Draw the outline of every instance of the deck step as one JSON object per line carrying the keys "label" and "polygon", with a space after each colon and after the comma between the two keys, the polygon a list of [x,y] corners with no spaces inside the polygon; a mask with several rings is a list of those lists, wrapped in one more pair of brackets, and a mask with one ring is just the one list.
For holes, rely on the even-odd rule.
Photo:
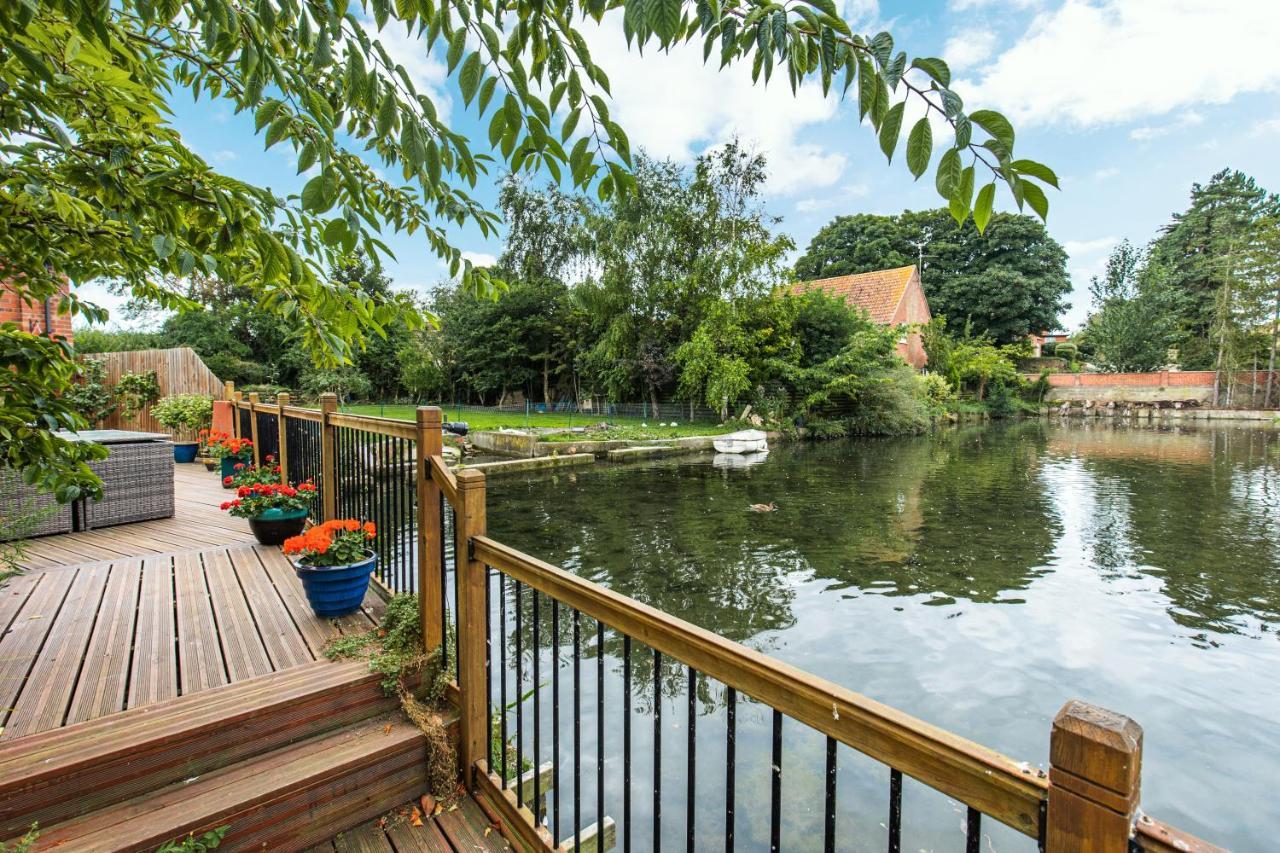
{"label": "deck step", "polygon": [[301,851],[408,801],[425,790],[427,749],[424,735],[398,714],[389,714],[291,744],[200,776],[184,780],[42,830],[34,850],[57,850],[61,853],[121,853],[125,851],[153,851],[165,842],[225,826],[229,829],[219,851],[265,850]]}
{"label": "deck step", "polygon": [[18,835],[36,820],[44,827],[62,823],[184,780],[207,778],[208,774],[303,740],[338,730],[392,710],[398,703],[384,695],[378,680],[363,662],[334,663],[322,661],[77,724],[0,743],[0,839]]}

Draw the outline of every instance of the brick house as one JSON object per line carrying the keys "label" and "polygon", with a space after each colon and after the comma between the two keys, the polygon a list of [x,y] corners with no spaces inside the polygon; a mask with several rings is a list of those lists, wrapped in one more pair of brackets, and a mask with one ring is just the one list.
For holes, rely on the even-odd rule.
{"label": "brick house", "polygon": [[[69,341],[73,340],[72,320],[69,314],[60,314],[58,310],[62,297],[55,297],[42,301],[30,302],[23,300],[13,288],[6,284],[0,286],[0,323],[16,323],[22,331],[34,334],[65,338]],[[60,292],[64,295],[69,293],[70,283],[65,278]]]}
{"label": "brick house", "polygon": [[[894,269],[882,270],[797,283],[791,286],[790,293],[796,296],[813,290],[821,290],[832,296],[842,297],[848,304],[866,311],[873,322],[882,325],[912,325],[929,323],[931,315],[917,266],[912,265]],[[913,368],[922,369],[927,362],[920,332],[908,331],[899,339],[898,352]]]}

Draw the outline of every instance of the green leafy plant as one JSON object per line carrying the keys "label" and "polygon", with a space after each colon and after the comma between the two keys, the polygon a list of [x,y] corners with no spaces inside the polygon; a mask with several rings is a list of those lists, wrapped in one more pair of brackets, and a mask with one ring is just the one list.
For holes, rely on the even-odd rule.
{"label": "green leafy plant", "polygon": [[179,394],[162,398],[152,406],[150,414],[156,421],[169,428],[176,430],[197,431],[207,426],[212,421],[213,400],[208,396],[193,394]]}
{"label": "green leafy plant", "polygon": [[149,371],[144,373],[126,373],[121,376],[115,387],[115,393],[121,414],[127,418],[132,417],[160,398],[160,389],[156,372]]}
{"label": "green leafy plant", "polygon": [[222,826],[198,836],[191,834],[179,840],[166,842],[157,849],[156,853],[203,853],[209,850],[217,849],[225,838],[229,830],[230,826]]}
{"label": "green leafy plant", "polygon": [[117,406],[116,395],[106,381],[106,367],[100,359],[87,358],[80,361],[76,370],[77,382],[66,396],[66,400],[75,411],[91,426],[98,426],[115,411]]}
{"label": "green leafy plant", "polygon": [[316,487],[307,481],[295,487],[285,484],[276,483],[268,484],[242,485],[238,487],[236,499],[222,503],[220,508],[233,516],[247,518],[258,518],[269,510],[293,511],[309,509],[316,496]]}

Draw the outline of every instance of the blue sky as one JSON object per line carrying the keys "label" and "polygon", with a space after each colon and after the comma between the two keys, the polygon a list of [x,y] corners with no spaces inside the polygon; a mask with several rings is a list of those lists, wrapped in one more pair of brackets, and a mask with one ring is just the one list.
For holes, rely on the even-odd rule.
{"label": "blue sky", "polygon": [[[925,2],[843,0],[845,15],[866,33],[888,28],[909,55],[941,55],[951,63],[955,87],[970,108],[999,108],[1015,122],[1018,154],[1050,164],[1061,178],[1062,192],[1051,192],[1050,233],[1068,249],[1075,291],[1063,320],[1068,329],[1082,321],[1088,309],[1087,284],[1114,244],[1124,237],[1145,244],[1175,211],[1184,209],[1191,184],[1226,166],[1247,171],[1270,189],[1280,191],[1280,7],[1278,0],[932,0]],[[819,228],[837,214],[889,213],[941,204],[928,175],[914,183],[900,161],[887,166],[869,129],[858,126],[856,103],[822,97],[815,85],[793,96],[782,77],[765,87],[751,85],[748,67],[719,72],[702,64],[700,45],[642,56],[627,52],[616,20],[587,31],[593,53],[612,79],[614,117],[626,129],[634,147],[685,162],[735,134],[767,155],[771,171],[767,207],[802,249]],[[248,115],[234,116],[224,104],[176,104],[175,124],[192,147],[225,172],[284,193],[299,191],[304,179],[293,174],[292,151],[283,145],[264,152]],[[388,29],[381,40],[461,130],[479,141],[486,135],[444,71],[441,55]],[[397,257],[387,265],[398,286],[427,291],[447,274],[422,239],[394,236],[388,241]],[[454,241],[480,263],[498,254],[501,241],[456,229]],[[480,199],[493,200],[498,174],[476,190]],[[94,286],[91,293],[110,308],[119,303]],[[997,205],[1009,210],[1013,202],[1003,195]]]}

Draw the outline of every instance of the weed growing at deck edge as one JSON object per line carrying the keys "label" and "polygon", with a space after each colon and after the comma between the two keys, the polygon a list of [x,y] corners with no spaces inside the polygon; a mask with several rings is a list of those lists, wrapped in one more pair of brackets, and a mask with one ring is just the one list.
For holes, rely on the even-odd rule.
{"label": "weed growing at deck edge", "polygon": [[[453,795],[456,771],[456,756],[437,707],[449,677],[441,663],[440,649],[427,651],[423,645],[417,597],[406,593],[391,597],[379,627],[362,634],[341,637],[331,642],[324,652],[329,659],[366,659],[371,671],[382,676],[381,686],[388,696],[397,696],[406,717],[424,733],[428,741],[428,782],[430,791],[442,800]],[[422,675],[416,690],[410,687],[410,678]]]}
{"label": "weed growing at deck edge", "polygon": [[13,842],[14,846],[10,847],[7,843],[0,841],[0,853],[28,853],[37,841],[39,835],[38,828],[38,823],[32,823],[29,830],[20,838]]}

